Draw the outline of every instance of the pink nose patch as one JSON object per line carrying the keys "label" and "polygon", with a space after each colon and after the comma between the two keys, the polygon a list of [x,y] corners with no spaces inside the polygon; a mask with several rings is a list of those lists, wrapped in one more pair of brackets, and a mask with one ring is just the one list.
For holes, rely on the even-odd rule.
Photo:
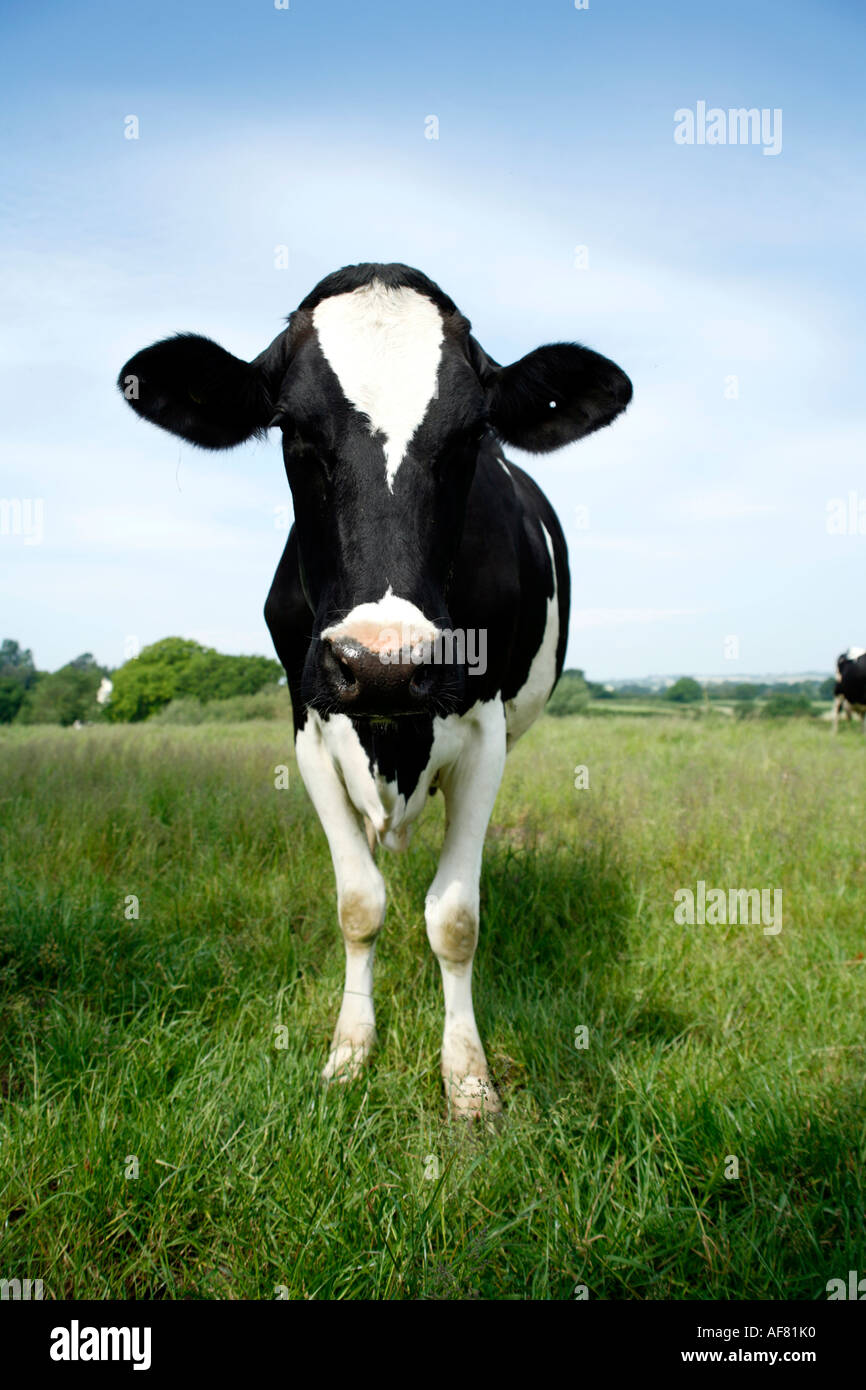
{"label": "pink nose patch", "polygon": [[413,647],[424,640],[422,633],[414,627],[385,626],[369,621],[364,621],[339,626],[339,636],[357,643],[372,652],[379,654],[385,652],[398,651],[405,647]]}
{"label": "pink nose patch", "polygon": [[390,589],[380,601],[359,603],[343,620],[324,629],[321,634],[322,640],[337,643],[349,642],[380,657],[435,642],[441,631],[413,603],[394,595]]}

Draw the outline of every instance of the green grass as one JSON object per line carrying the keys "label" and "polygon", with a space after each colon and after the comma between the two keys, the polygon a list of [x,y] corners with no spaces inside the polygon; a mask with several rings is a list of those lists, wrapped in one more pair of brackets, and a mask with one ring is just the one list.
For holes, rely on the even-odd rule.
{"label": "green grass", "polygon": [[[289,755],[289,723],[5,730],[0,737],[2,842],[0,917],[0,1278],[41,1278],[50,1298],[272,1298],[280,1286],[293,1298],[572,1298],[579,1283],[595,1298],[823,1298],[826,1281],[864,1266],[864,958],[866,742],[804,722],[610,718],[542,719],[511,756],[486,847],[476,988],[477,1017],[507,1113],[495,1134],[447,1121],[438,1071],[442,995],[421,912],[442,832],[441,797],[432,801],[408,855],[382,857],[391,895],[376,968],[380,1047],[365,1081],[325,1091],[318,1080],[342,987],[342,959],[327,846]],[[757,927],[674,926],[674,892],[703,878],[709,885],[783,888],[784,930],[773,938]],[[274,790],[274,766],[290,763],[289,789]],[[590,789],[574,790],[574,765],[589,767]],[[740,1177],[725,1177],[726,1155],[738,1156]],[[589,1027],[589,1047],[575,1048],[576,1026]],[[124,917],[129,894],[139,898],[139,919]]]}

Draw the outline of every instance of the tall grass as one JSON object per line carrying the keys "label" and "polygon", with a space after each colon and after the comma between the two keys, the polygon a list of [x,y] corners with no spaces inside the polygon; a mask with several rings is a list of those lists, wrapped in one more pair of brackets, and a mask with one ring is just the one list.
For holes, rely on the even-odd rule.
{"label": "tall grass", "polygon": [[268,719],[285,721],[289,717],[290,705],[288,687],[274,684],[265,687],[251,695],[238,695],[225,697],[204,702],[195,697],[187,696],[173,699],[151,718],[151,722],[160,725],[196,725],[206,722],[231,723]]}
{"label": "tall grass", "polygon": [[[808,723],[609,719],[543,719],[512,753],[488,839],[482,883],[483,923],[476,969],[477,1015],[507,1112],[496,1133],[450,1124],[437,1077],[442,998],[421,915],[442,832],[441,798],[433,798],[408,856],[382,858],[391,894],[376,967],[380,1048],[364,1081],[325,1091],[318,1080],[343,983],[328,849],[291,760],[288,722],[2,731],[0,886],[0,1277],[43,1278],[47,1297],[215,1298],[571,1298],[582,1284],[593,1298],[823,1298],[826,1282],[864,1264],[864,950],[866,751],[857,740]],[[784,928],[674,926],[674,892],[701,879],[711,885],[782,888]],[[575,789],[575,765],[587,766],[589,789]],[[288,788],[275,788],[276,767],[286,764]]]}

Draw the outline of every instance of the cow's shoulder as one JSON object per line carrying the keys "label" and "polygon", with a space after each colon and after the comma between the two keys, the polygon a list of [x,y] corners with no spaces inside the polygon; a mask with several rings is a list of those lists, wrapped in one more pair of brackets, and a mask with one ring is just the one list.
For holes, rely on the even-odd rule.
{"label": "cow's shoulder", "polygon": [[541,650],[552,643],[553,663],[544,662],[551,688],[561,671],[567,638],[570,591],[567,548],[557,516],[541,489],[523,469],[506,459],[497,444],[482,450],[467,506],[466,522],[451,589],[452,619],[456,627],[479,627],[485,629],[488,667],[485,675],[467,678],[467,707],[477,699],[488,700],[498,693],[506,702],[516,699],[531,679],[534,691],[538,686],[538,666],[533,673],[533,664]]}
{"label": "cow's shoulder", "polygon": [[301,681],[310,641],[313,623],[312,610],[305,593],[301,570],[296,528],[293,524],[291,529],[265,604],[264,614],[278,657],[286,672],[292,703],[296,732],[304,725],[306,715],[301,698]]}

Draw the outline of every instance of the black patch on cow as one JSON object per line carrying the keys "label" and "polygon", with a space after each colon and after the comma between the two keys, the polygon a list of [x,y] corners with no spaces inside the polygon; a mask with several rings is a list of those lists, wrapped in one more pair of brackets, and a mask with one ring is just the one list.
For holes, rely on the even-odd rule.
{"label": "black patch on cow", "polygon": [[500,369],[493,382],[489,406],[490,420],[504,442],[531,452],[546,452],[560,448],[608,424],[628,405],[632,395],[631,382],[616,364],[590,349],[574,344],[556,344],[538,348],[510,366]]}
{"label": "black patch on cow", "polygon": [[282,380],[284,333],[252,363],[244,362],[208,338],[193,334],[180,334],[157,343],[133,356],[123,367],[116,383],[131,407],[140,417],[203,448],[218,449],[233,447],[266,430],[274,413],[274,395]]}
{"label": "black patch on cow", "polygon": [[352,724],[367,755],[371,773],[378,769],[379,774],[388,782],[396,781],[398,790],[408,800],[416,788],[422,773],[429,763],[434,739],[432,717],[404,717],[387,724],[352,718]]}
{"label": "black patch on cow", "polygon": [[445,316],[460,314],[457,306],[434,282],[421,272],[411,267],[398,263],[383,264],[373,263],[361,263],[345,267],[327,276],[300,302],[299,311],[310,312],[325,298],[352,292],[376,280],[388,289],[409,288],[430,298]]}
{"label": "black patch on cow", "polygon": [[846,652],[838,657],[837,666],[838,674],[834,694],[841,695],[852,705],[866,705],[866,652],[854,659],[849,658]]}

